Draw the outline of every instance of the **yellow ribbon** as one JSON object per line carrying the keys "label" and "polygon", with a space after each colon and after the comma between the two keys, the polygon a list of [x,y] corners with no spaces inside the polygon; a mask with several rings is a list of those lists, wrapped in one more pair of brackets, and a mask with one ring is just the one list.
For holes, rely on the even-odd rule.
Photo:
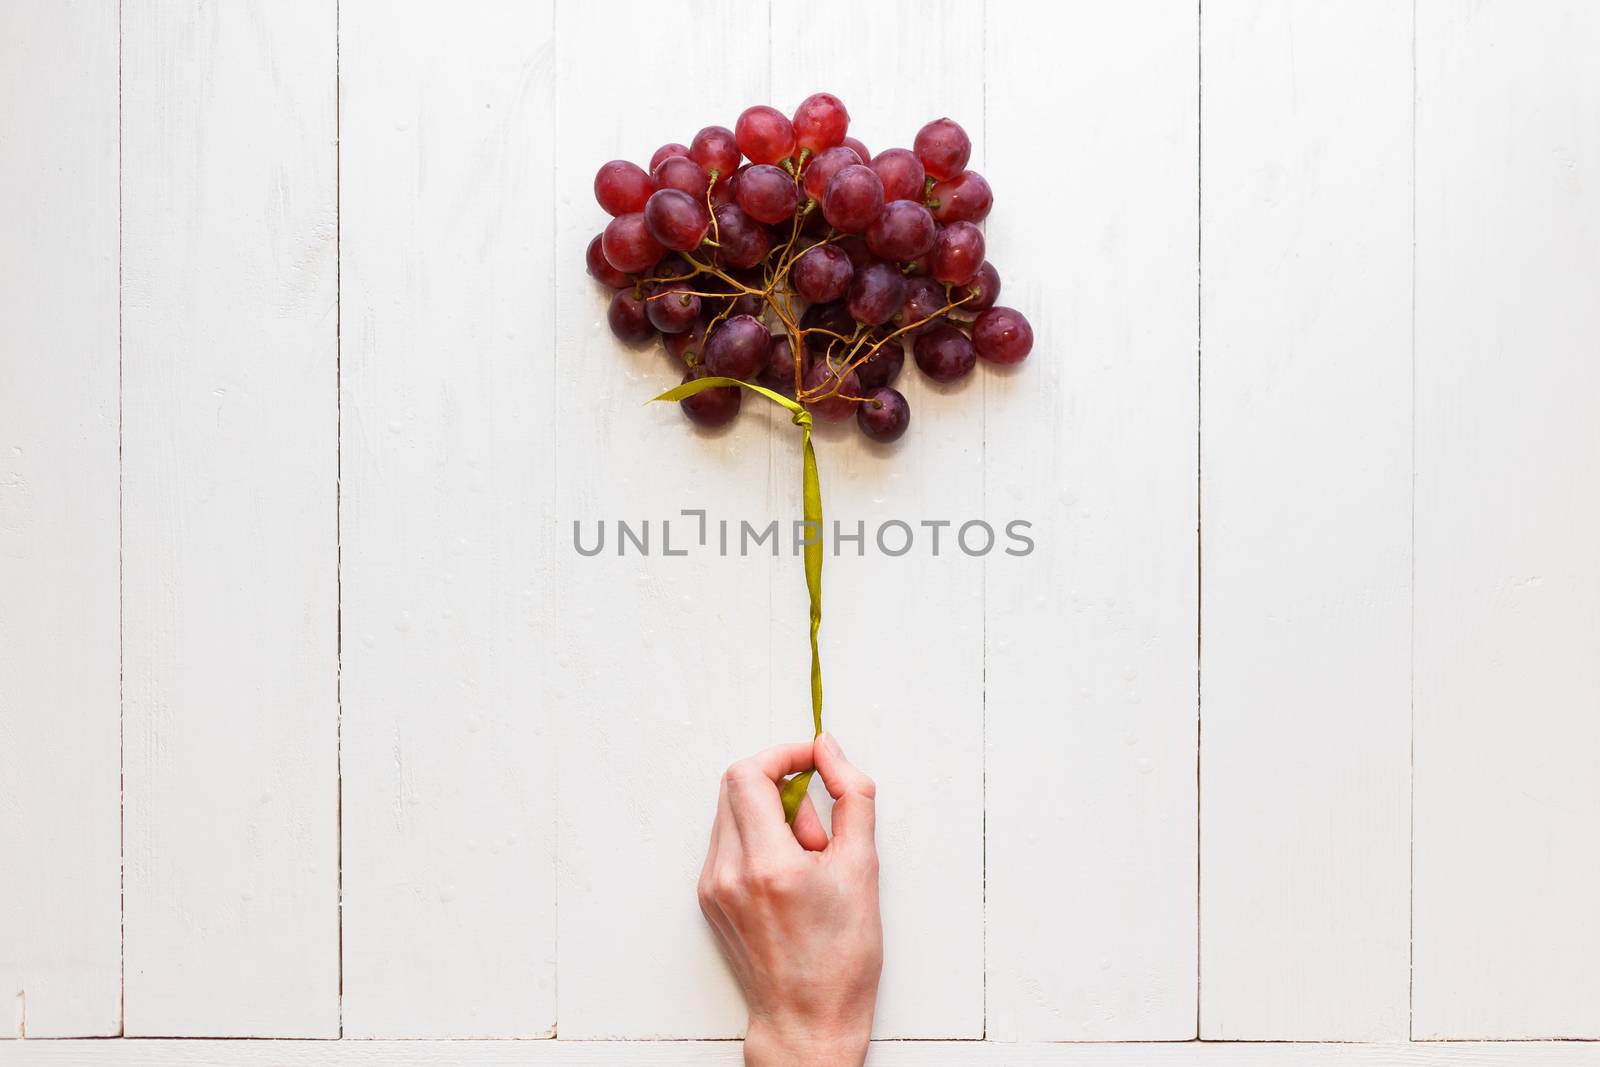
{"label": "yellow ribbon", "polygon": [[[803,405],[772,390],[740,380],[724,377],[704,377],[684,383],[657,396],[652,401],[680,401],[710,388],[741,387],[759,394],[788,410],[792,416],[792,422],[802,430],[803,467],[803,514],[808,532],[804,545],[804,567],[809,600],[811,664],[811,698],[814,735],[820,735],[822,728],[822,680],[818,640],[821,618],[821,574],[823,558],[820,482],[811,438],[812,416]],[[808,770],[787,780],[779,790],[786,818],[792,824],[814,772]]]}

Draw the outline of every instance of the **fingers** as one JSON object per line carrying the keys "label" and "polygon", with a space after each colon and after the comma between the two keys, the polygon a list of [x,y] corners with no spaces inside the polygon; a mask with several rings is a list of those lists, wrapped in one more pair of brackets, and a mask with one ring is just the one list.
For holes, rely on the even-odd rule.
{"label": "fingers", "polygon": [[811,744],[801,743],[776,746],[732,765],[724,776],[724,787],[742,846],[747,852],[758,853],[770,850],[794,850],[796,842],[786,823],[777,784],[784,776],[811,768],[813,756]]}
{"label": "fingers", "polygon": [[834,841],[856,847],[874,848],[876,783],[846,759],[836,740],[827,732],[817,738],[814,746],[816,767],[834,801],[832,823]]}
{"label": "fingers", "polygon": [[808,794],[802,800],[793,824],[793,835],[805,851],[820,852],[826,849],[829,839],[811,800]]}

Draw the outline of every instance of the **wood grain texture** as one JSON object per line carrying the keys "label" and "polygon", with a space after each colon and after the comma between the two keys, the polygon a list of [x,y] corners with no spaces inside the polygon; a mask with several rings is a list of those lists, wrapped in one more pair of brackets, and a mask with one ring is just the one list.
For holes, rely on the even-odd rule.
{"label": "wood grain texture", "polygon": [[1600,1037],[1600,852],[1594,846],[1600,801],[1600,499],[1594,490],[1600,438],[1597,419],[1600,258],[1600,70],[1593,62],[1600,8],[1581,2],[1451,4],[1422,0],[1417,18],[1415,878],[1414,1037]]}
{"label": "wood grain texture", "polygon": [[988,377],[986,445],[987,507],[992,522],[1030,520],[1037,549],[1028,557],[991,557],[987,570],[987,796],[988,1034],[1002,1040],[1180,1039],[1195,1036],[1196,892],[1196,21],[1192,3],[1149,2],[1119,5],[1063,4],[992,20],[988,30],[988,151],[998,205],[987,230],[1004,286],[999,303],[1023,309],[1035,325],[1034,353],[1015,372]]}
{"label": "wood grain texture", "polygon": [[118,441],[117,5],[111,0],[70,4],[42,0],[0,4],[0,202],[6,205],[0,231],[0,574],[0,1036],[108,1036],[120,1031],[120,916]]}
{"label": "wood grain texture", "polygon": [[217,5],[126,0],[124,6],[124,149],[126,1028],[130,1035],[333,1036],[338,1032],[336,421],[335,8],[333,0]]}
{"label": "wood grain texture", "polygon": [[[7,1067],[339,1067],[427,1067],[444,1061],[469,1067],[516,1067],[527,1064],[573,1067],[736,1067],[743,1063],[742,1044],[734,1041],[598,1042],[551,1040],[499,1042],[360,1041],[348,1042],[132,1041],[0,1042],[0,1065]],[[1141,1044],[875,1041],[867,1059],[868,1067],[1593,1067],[1596,1047],[1583,1042],[1362,1044],[1182,1042]]]}
{"label": "wood grain texture", "polygon": [[345,0],[341,7],[342,487],[342,739],[344,1034],[351,1037],[529,1037],[550,1035],[555,1023],[554,727],[543,654],[549,640],[553,409],[561,393],[550,388],[553,336],[551,11],[544,5],[477,4],[454,8]]}
{"label": "wood grain texture", "polygon": [[[961,523],[983,517],[983,368],[953,386],[935,385],[909,359],[894,385],[908,397],[913,422],[903,439],[888,447],[871,444],[851,420],[821,427],[817,439],[827,528],[866,533],[861,552],[844,541],[826,557],[823,640],[827,727],[878,785],[878,830],[886,957],[874,1030],[880,1037],[977,1038],[983,1034],[982,559],[960,552],[955,540]],[[910,146],[920,126],[945,114],[958,119],[974,142],[972,167],[983,168],[983,56],[957,2],[910,0],[864,5],[847,0],[773,5],[771,104],[788,114],[811,92],[827,89],[852,109],[851,131],[874,152]],[[807,609],[800,561],[785,557],[773,576],[773,733],[785,737],[806,736],[809,653],[802,628]],[[799,471],[792,446],[774,450],[772,513],[797,516]],[[888,557],[878,547],[878,531],[894,520],[910,525],[913,546],[904,556]],[[872,62],[814,29],[841,25],[871,44]],[[885,542],[897,550],[902,534],[891,528]],[[826,799],[825,788],[814,781],[812,795]]]}
{"label": "wood grain texture", "polygon": [[1409,8],[1376,0],[1337,6],[1233,0],[1206,5],[1204,23],[1202,401],[1202,847],[1201,1036],[1210,1039],[1404,1039],[1408,1032],[1409,969],[1411,245],[1411,69]]}
{"label": "wood grain texture", "polygon": [[[592,197],[593,174],[609,158],[645,163],[663,141],[688,142],[703,125],[732,125],[744,102],[767,99],[765,10],[730,0],[699,0],[667,10],[644,0],[601,6],[562,2],[558,9],[556,244],[557,341],[549,375],[558,441],[555,684],[560,716],[558,913],[559,1031],[567,1037],[728,1037],[742,1031],[745,1007],[696,904],[695,887],[714,813],[718,778],[727,765],[769,744],[769,578],[774,564],[800,565],[763,554],[718,556],[719,522],[759,521],[768,492],[769,441],[799,460],[788,416],[749,397],[737,422],[715,433],[697,432],[674,406],[645,403],[681,378],[659,344],[633,350],[619,343],[605,323],[609,293],[583,273],[584,248],[608,220]],[[589,547],[601,520],[609,530],[604,552],[585,558],[573,546],[573,523],[581,523]],[[628,520],[636,536],[650,523],[650,555],[619,547],[617,520]],[[777,624],[784,639],[803,641],[803,615]],[[699,523],[681,509],[707,511],[707,543],[699,544]],[[662,522],[672,521],[672,551],[690,554],[665,556]],[[627,78],[621,102],[608,82],[620,70]]]}

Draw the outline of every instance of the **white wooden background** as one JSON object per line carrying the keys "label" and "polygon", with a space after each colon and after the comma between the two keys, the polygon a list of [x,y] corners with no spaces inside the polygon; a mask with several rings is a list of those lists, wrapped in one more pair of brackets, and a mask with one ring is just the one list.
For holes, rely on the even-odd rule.
{"label": "white wooden background", "polygon": [[1585,0],[1139,0],[1135,2],[619,0],[4,0],[0,22],[0,980],[17,1038],[552,1038],[521,1043],[0,1042],[2,1063],[734,1063],[734,1037],[742,1006],[698,917],[693,890],[719,769],[738,755],[805,732],[803,587],[793,558],[577,558],[571,520],[793,514],[798,460],[790,427],[751,404],[733,432],[703,437],[643,399],[673,380],[664,358],[615,344],[581,253],[603,219],[589,192],[595,166],[821,88],[841,94],[874,151],[946,112],[964,122],[998,197],[989,248],[1039,341],[1024,368],[937,389],[907,370],[914,430],[886,455],[841,432],[820,434],[826,504],[841,519],[1029,518],[1039,547],[1032,556],[830,559],[825,634],[830,726],[880,784],[887,959],[878,1020],[879,1046],[878,1064],[1596,1064],[1600,1029],[1600,6]]}

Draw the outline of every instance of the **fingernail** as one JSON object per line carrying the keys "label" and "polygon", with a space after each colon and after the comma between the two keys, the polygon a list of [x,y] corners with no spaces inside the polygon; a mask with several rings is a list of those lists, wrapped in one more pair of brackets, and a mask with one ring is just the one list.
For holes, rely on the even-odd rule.
{"label": "fingernail", "polygon": [[841,748],[835,737],[831,733],[825,732],[820,736],[828,752],[833,756],[839,758],[843,758],[843,753]]}

